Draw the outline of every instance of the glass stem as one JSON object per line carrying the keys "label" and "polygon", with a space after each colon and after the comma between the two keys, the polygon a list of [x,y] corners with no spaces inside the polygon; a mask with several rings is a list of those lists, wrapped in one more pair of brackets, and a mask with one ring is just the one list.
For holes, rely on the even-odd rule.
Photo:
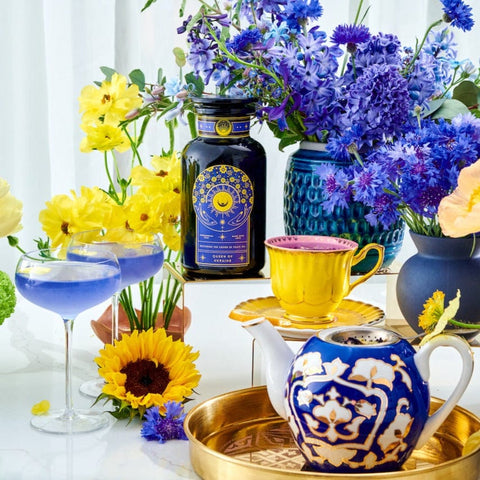
{"label": "glass stem", "polygon": [[71,362],[72,354],[72,337],[73,331],[74,319],[68,319],[64,318],[65,334],[65,403],[65,417],[68,419],[73,419],[74,414],[73,409],[72,384],[72,372],[71,368],[72,360]]}
{"label": "glass stem", "polygon": [[119,301],[119,293],[121,292],[117,292],[113,294],[112,299],[112,342],[111,340],[112,345],[114,345],[114,341],[119,339],[119,323],[118,319]]}

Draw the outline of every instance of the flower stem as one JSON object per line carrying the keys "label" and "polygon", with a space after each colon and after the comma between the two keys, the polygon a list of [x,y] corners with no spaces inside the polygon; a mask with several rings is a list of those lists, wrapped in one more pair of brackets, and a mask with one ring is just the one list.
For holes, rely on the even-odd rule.
{"label": "flower stem", "polygon": [[468,329],[480,329],[480,324],[476,324],[466,323],[452,319],[450,319],[449,322],[450,324],[455,326],[458,327]]}
{"label": "flower stem", "polygon": [[431,30],[442,23],[444,19],[440,19],[432,23],[427,29],[420,43],[417,47],[411,61],[407,64],[403,72],[404,76],[405,75],[411,72],[417,59],[420,54],[420,53]]}

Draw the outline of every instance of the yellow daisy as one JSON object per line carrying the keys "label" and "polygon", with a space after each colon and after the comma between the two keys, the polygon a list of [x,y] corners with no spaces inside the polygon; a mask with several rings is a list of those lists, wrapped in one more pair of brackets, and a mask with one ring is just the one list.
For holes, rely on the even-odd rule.
{"label": "yellow daisy", "polygon": [[95,360],[99,367],[99,373],[104,378],[106,383],[103,389],[103,395],[117,402],[121,410],[125,405],[137,410],[142,417],[145,410],[153,406],[158,406],[163,414],[165,403],[169,401],[182,402],[192,394],[193,390],[199,383],[200,375],[193,362],[200,356],[198,352],[192,353],[192,347],[185,344],[180,340],[174,341],[171,337],[166,335],[165,329],[143,331],[134,330],[130,335],[124,335],[120,341],[116,341],[115,345],[107,344]]}

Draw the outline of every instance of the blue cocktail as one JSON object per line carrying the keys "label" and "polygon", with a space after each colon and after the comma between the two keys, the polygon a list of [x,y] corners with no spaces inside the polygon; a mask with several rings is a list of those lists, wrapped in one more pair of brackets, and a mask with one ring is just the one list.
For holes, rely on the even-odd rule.
{"label": "blue cocktail", "polygon": [[[159,238],[156,234],[140,235],[124,228],[114,228],[110,229],[100,229],[82,232],[74,234],[67,250],[67,259],[89,262],[99,256],[104,252],[114,253],[119,262],[121,273],[121,282],[119,288],[112,297],[112,344],[119,338],[118,327],[118,308],[120,291],[129,286],[144,281],[154,276],[163,267],[164,255],[163,247]],[[80,387],[80,391],[85,395],[95,398],[100,394],[104,384],[103,379],[95,379],[83,383]]]}
{"label": "blue cocktail", "polygon": [[75,319],[79,313],[108,299],[119,287],[121,278],[119,263],[112,253],[103,254],[96,259],[89,262],[63,260],[57,257],[59,251],[41,250],[22,255],[18,263],[15,276],[16,287],[21,295],[34,304],[57,313],[61,316],[64,322],[66,338],[65,387],[65,409],[32,418],[31,423],[34,428],[48,433],[75,433],[93,431],[108,425],[108,419],[103,413],[86,410],[74,410],[72,399],[71,372],[71,336]]}

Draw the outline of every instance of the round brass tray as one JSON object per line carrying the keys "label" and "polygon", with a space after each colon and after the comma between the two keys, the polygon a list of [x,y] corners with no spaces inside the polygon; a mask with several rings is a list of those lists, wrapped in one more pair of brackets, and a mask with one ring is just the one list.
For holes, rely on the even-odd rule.
{"label": "round brass tray", "polygon": [[306,339],[315,334],[321,329],[337,326],[344,326],[370,324],[374,324],[382,320],[385,315],[381,308],[359,301],[351,299],[344,299],[334,313],[334,321],[318,324],[306,324],[301,326],[293,323],[285,316],[285,310],[281,307],[277,298],[273,296],[250,299],[239,304],[230,312],[229,317],[234,320],[241,321],[247,321],[260,317],[264,317],[272,323],[284,338],[297,339]]}
{"label": "round brass tray", "polygon": [[[269,401],[265,386],[231,392],[208,400],[193,408],[188,414],[185,421],[185,430],[190,442],[190,457],[194,470],[203,480],[282,480],[286,479],[319,480],[371,480],[413,479],[424,480],[478,480],[480,465],[480,447],[463,457],[462,449],[468,437],[480,428],[480,419],[470,412],[457,406],[440,428],[421,450],[415,450],[401,470],[387,473],[339,474],[320,473],[306,470],[303,458],[293,441],[286,421],[277,415]],[[444,401],[433,398],[431,402],[431,411],[438,409]]]}

